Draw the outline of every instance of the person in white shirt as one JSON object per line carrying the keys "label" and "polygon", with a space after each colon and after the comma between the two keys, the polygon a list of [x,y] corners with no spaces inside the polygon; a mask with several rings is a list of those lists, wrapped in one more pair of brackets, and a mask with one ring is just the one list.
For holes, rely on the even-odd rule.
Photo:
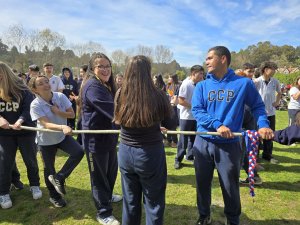
{"label": "person in white shirt", "polygon": [[[275,128],[275,115],[276,107],[279,105],[281,97],[281,90],[279,81],[273,77],[277,68],[277,65],[273,62],[264,62],[261,66],[261,76],[253,81],[254,82],[260,94],[265,105],[265,107],[270,125],[270,127],[274,132]],[[262,158],[272,163],[278,163],[278,160],[274,159],[272,155],[273,145],[272,140],[263,140],[263,151]]]}
{"label": "person in white shirt", "polygon": [[297,77],[296,81],[294,85],[290,90],[289,93],[290,97],[290,101],[288,105],[289,125],[289,126],[293,125],[295,122],[295,117],[298,111],[300,111],[300,77]]}
{"label": "person in white shirt", "polygon": [[[196,131],[196,121],[193,116],[191,110],[191,102],[194,89],[196,84],[200,81],[204,79],[204,68],[199,65],[195,65],[191,67],[191,75],[183,81],[180,87],[178,97],[178,103],[180,106],[180,116],[179,125],[181,131]],[[194,145],[195,135],[180,135],[179,141],[177,147],[177,154],[175,158],[174,168],[179,170],[182,166],[181,162],[186,154],[186,160],[193,160],[194,158],[192,151],[193,143]]]}
{"label": "person in white shirt", "polygon": [[60,77],[53,74],[53,64],[49,63],[44,63],[43,66],[44,73],[47,77],[49,79],[49,83],[51,87],[51,91],[54,92],[62,92],[64,89],[64,85]]}

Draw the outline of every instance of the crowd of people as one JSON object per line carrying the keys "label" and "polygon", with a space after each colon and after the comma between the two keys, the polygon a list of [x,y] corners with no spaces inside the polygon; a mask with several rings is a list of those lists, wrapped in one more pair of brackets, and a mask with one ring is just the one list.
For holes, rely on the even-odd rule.
{"label": "crowd of people", "polygon": [[[260,77],[254,78],[255,67],[250,63],[244,64],[244,68],[236,72],[230,69],[231,53],[225,46],[217,46],[208,50],[206,61],[207,74],[201,65],[192,66],[188,77],[180,83],[177,74],[170,75],[166,85],[161,74],[152,76],[151,62],[147,57],[140,55],[135,56],[130,59],[123,74],[112,75],[112,62],[104,53],[94,53],[88,63],[80,68],[81,79],[75,79],[71,68],[63,67],[61,77],[53,74],[53,64],[44,62],[42,74],[37,65],[29,66],[28,74],[18,76],[7,64],[0,62],[0,204],[3,209],[12,208],[12,201],[10,195],[11,188],[24,189],[15,160],[17,149],[19,149],[27,169],[27,174],[33,199],[40,199],[42,195],[37,158],[37,151],[41,153],[44,169],[44,181],[49,192],[50,202],[58,208],[68,205],[64,198],[66,193],[65,182],[85,155],[88,163],[92,195],[96,209],[96,218],[99,223],[105,225],[120,225],[118,219],[114,217],[112,203],[123,200],[122,225],[139,225],[141,221],[142,201],[144,206],[147,225],[159,225],[164,223],[165,197],[167,181],[165,146],[177,148],[174,169],[182,169],[184,159],[194,163],[199,217],[195,224],[202,225],[211,224],[211,185],[215,168],[217,169],[224,200],[224,211],[227,225],[240,225],[241,206],[239,184],[249,183],[249,178],[239,180],[241,167],[248,174],[248,162],[245,144],[241,138],[234,136],[233,132],[241,132],[245,130],[257,130],[261,138],[262,159],[272,163],[280,163],[273,156],[273,140],[283,144],[293,144],[299,140],[300,110],[300,77],[290,91],[289,118],[291,127],[280,131],[275,131],[275,110],[279,103],[281,96],[280,84],[273,76],[277,67],[274,62],[265,62],[260,66]],[[120,129],[120,135],[84,133],[77,136],[76,141],[71,134],[74,129],[81,130],[113,130]],[[177,130],[178,126],[181,131],[218,132],[220,136],[210,135],[180,135],[172,134],[162,135],[165,130]],[[59,169],[55,169],[55,159],[58,149],[68,154],[67,160]],[[114,187],[117,177],[118,167],[120,171],[123,196],[114,194]],[[21,125],[50,129],[56,132],[22,130]],[[259,185],[263,182],[258,173],[263,167],[257,164],[255,171],[255,183]]]}

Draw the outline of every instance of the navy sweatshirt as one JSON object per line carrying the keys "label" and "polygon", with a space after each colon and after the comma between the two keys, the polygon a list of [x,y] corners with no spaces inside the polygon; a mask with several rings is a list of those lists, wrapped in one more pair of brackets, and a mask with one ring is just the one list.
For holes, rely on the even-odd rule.
{"label": "navy sweatshirt", "polygon": [[[36,127],[36,123],[31,120],[30,111],[30,105],[32,101],[35,97],[30,91],[22,91],[22,97],[20,103],[18,103],[16,99],[13,98],[11,102],[7,102],[0,98],[0,115],[4,118],[12,125],[19,119],[23,119],[23,121],[24,121],[22,125],[27,126]],[[33,131],[23,130],[4,129],[0,128],[0,136],[5,136],[27,134],[33,133]]]}
{"label": "navy sweatshirt", "polygon": [[[93,77],[86,82],[83,88],[82,93],[82,130],[113,130],[117,128],[112,122],[114,111],[114,97],[108,88],[104,85],[97,78]],[[116,146],[117,142],[118,135],[112,134],[84,134],[83,137],[84,145],[86,150],[92,152],[100,152],[114,150]]]}
{"label": "navy sweatshirt", "polygon": [[[69,99],[69,94],[70,96],[73,91],[74,95],[78,96],[78,86],[77,82],[73,79],[73,75],[71,70],[68,68],[63,68],[62,71],[62,81],[65,87],[65,90],[64,88],[63,92]],[[67,70],[70,72],[70,77],[67,79],[64,75],[64,71]],[[74,103],[75,103],[75,100],[71,102]]]}
{"label": "navy sweatshirt", "polygon": [[290,145],[296,142],[300,142],[300,126],[294,125],[292,125],[282,130],[275,131],[274,134],[274,141],[284,145]]}

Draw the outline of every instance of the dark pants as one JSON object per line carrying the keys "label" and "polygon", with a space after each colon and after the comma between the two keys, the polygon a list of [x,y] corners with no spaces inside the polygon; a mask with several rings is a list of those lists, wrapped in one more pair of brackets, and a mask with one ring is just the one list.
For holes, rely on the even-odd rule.
{"label": "dark pants", "polygon": [[[194,144],[195,136],[196,135],[182,135],[181,133],[177,147],[177,155],[175,159],[175,161],[181,162],[183,160],[184,156],[185,155],[187,156],[185,157],[189,159],[193,158],[193,154],[192,149]],[[196,121],[194,120],[184,120],[180,119],[180,130],[183,131],[196,131]]]}
{"label": "dark pants", "polygon": [[[170,125],[169,130],[176,130],[179,122],[178,119],[177,110],[177,106],[172,106],[173,111],[172,118],[172,123]],[[167,134],[167,140],[170,144],[172,141],[177,144],[178,140],[177,134]]]}
{"label": "dark pants", "polygon": [[140,148],[131,147],[120,142],[119,149],[119,164],[121,175],[123,198],[122,225],[141,225],[141,211],[142,197],[144,205],[146,217],[146,225],[162,225],[165,206],[165,196],[167,177],[166,160],[163,143],[159,143],[154,145],[144,146]]}
{"label": "dark pants", "polygon": [[[263,149],[262,158],[268,160],[270,160],[272,158],[273,142],[272,140],[263,140]],[[273,116],[269,116],[267,117],[269,121],[270,125],[270,127],[274,132],[275,130],[275,115]]]}
{"label": "dark pants", "polygon": [[76,115],[76,103],[74,102],[72,102],[72,108],[75,114],[75,117],[73,118],[68,118],[67,121],[67,125],[73,129],[74,131],[75,127]]}
{"label": "dark pants", "polygon": [[9,192],[12,180],[12,171],[15,166],[15,162],[16,152],[19,147],[19,149],[27,169],[27,174],[30,186],[40,186],[39,179],[39,172],[36,154],[35,133],[32,134],[13,136],[0,136],[0,195],[10,194]]}
{"label": "dark pants", "polygon": [[218,144],[207,141],[201,137],[197,135],[194,146],[193,151],[195,157],[194,161],[197,187],[197,204],[200,217],[204,218],[210,215],[211,197],[212,182],[214,169],[216,168],[218,172],[219,181],[222,191],[225,207],[224,212],[229,221],[233,224],[238,225],[241,212],[241,208],[239,186],[239,178],[240,166],[241,150],[239,142],[231,143],[224,143]]}
{"label": "dark pants", "polygon": [[[82,148],[72,137],[67,135],[63,141],[59,143],[54,145],[44,146],[40,146],[40,148],[44,164],[44,177],[46,185],[49,191],[49,194],[51,198],[57,199],[61,198],[60,194],[56,191],[54,187],[48,179],[48,175],[57,175],[58,179],[62,182],[67,178],[80,162],[83,157],[84,153]],[[59,171],[56,174],[55,163],[55,157],[58,149],[60,149],[64,152],[68,154],[69,156],[67,160]]]}
{"label": "dark pants", "polygon": [[[78,130],[82,130],[82,121],[81,117],[79,117],[77,123],[76,129]],[[79,133],[77,136],[77,139],[76,139],[79,144],[82,145],[83,145],[82,140],[82,134]]]}
{"label": "dark pants", "polygon": [[90,175],[92,193],[94,202],[97,210],[97,214],[102,218],[105,218],[112,215],[112,207],[111,203],[112,195],[117,175],[118,166],[117,155],[115,148],[107,152],[100,152],[92,153],[87,151],[86,153]]}
{"label": "dark pants", "polygon": [[12,183],[20,181],[20,173],[17,167],[16,162],[15,160],[12,170],[12,180],[11,178],[12,182]]}
{"label": "dark pants", "polygon": [[295,122],[295,118],[298,111],[299,113],[300,110],[298,109],[288,109],[289,121],[289,126],[293,125]]}

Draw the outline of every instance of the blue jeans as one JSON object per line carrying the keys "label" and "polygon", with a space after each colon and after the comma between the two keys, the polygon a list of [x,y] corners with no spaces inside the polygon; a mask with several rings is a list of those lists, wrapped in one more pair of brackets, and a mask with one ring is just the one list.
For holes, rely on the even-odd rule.
{"label": "blue jeans", "polygon": [[122,225],[140,225],[141,221],[141,203],[143,199],[146,217],[146,225],[162,225],[165,206],[165,196],[167,177],[166,158],[163,143],[159,143],[154,145],[144,146],[140,148],[133,147],[120,143],[119,148],[119,153],[118,158],[121,175],[123,198]]}
{"label": "blue jeans", "polygon": [[195,157],[194,161],[197,187],[197,204],[200,217],[204,218],[210,215],[212,181],[214,169],[216,168],[218,172],[219,182],[222,190],[225,208],[224,207],[224,212],[231,224],[238,225],[241,212],[241,208],[239,186],[240,162],[241,154],[240,142],[228,143],[213,143],[208,141],[197,135],[194,146],[193,151]]}

